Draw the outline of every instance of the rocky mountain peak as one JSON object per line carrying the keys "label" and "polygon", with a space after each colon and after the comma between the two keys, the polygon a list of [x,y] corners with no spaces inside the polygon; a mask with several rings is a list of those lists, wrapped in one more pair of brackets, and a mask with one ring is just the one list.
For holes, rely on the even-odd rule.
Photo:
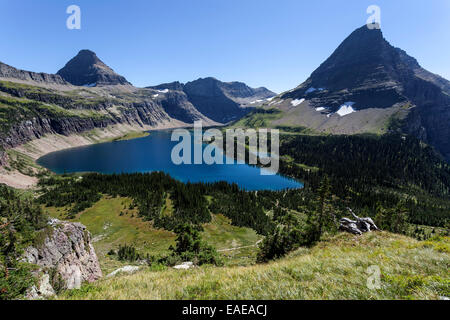
{"label": "rocky mountain peak", "polygon": [[74,85],[83,86],[121,85],[131,85],[124,77],[117,74],[111,68],[101,61],[93,51],[87,50],[81,50],[78,54],[67,63],[62,69],[57,72],[62,78]]}
{"label": "rocky mountain peak", "polygon": [[[391,45],[384,37],[381,29],[370,29],[365,25],[350,34],[337,48],[311,75],[308,79],[296,88],[282,94],[281,98],[305,102],[311,110],[315,110],[310,119],[317,119],[307,122],[304,115],[301,124],[320,123],[320,126],[330,128],[342,128],[340,132],[362,132],[367,122],[376,120],[388,127],[394,110],[404,132],[415,135],[420,139],[434,146],[446,159],[450,159],[450,129],[448,125],[450,117],[450,82],[445,79],[422,68],[416,59],[410,56],[404,51]],[[381,128],[374,121],[372,128]],[[345,120],[340,119],[343,115]]]}

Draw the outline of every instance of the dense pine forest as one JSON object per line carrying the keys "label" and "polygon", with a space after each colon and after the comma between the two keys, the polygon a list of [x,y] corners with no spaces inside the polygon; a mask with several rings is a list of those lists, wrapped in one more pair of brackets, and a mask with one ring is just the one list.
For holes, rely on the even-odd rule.
{"label": "dense pine forest", "polygon": [[0,185],[0,300],[15,298],[24,294],[26,290],[34,283],[34,279],[30,273],[33,267],[20,261],[20,257],[25,247],[38,240],[40,234],[45,228],[47,224],[47,219],[43,214],[41,209],[30,196],[20,194],[16,191],[10,188]]}
{"label": "dense pine forest", "polygon": [[282,137],[280,152],[283,160],[280,165],[280,172],[304,181],[308,189],[316,190],[324,176],[329,176],[332,189],[332,193],[348,205],[359,210],[363,215],[374,216],[383,208],[395,208],[400,201],[408,209],[408,219],[412,223],[444,227],[448,223],[450,216],[450,167],[434,150],[413,137],[394,134],[381,136],[368,135],[336,136],[317,136],[287,135]]}

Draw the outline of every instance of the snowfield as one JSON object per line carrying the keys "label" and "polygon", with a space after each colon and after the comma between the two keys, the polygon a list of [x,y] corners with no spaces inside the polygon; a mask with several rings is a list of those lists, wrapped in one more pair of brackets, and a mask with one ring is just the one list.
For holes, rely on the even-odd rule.
{"label": "snowfield", "polygon": [[301,99],[296,99],[291,101],[291,103],[293,106],[297,106],[305,101],[305,99],[303,98]]}
{"label": "snowfield", "polygon": [[340,108],[336,113],[342,117],[349,114],[356,112],[356,110],[351,106],[355,104],[355,102],[345,102],[344,104],[340,106]]}

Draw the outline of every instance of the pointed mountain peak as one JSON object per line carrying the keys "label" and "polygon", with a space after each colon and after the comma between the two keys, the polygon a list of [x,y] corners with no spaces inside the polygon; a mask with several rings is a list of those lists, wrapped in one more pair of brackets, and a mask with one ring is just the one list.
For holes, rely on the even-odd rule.
{"label": "pointed mountain peak", "polygon": [[74,85],[83,86],[121,85],[131,85],[124,77],[117,74],[111,68],[101,61],[93,51],[85,49],[81,51],[64,66],[57,74],[67,81]]}

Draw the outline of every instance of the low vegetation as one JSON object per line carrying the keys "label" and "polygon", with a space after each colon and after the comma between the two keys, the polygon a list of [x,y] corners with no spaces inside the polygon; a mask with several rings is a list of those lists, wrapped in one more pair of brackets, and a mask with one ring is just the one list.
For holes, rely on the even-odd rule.
{"label": "low vegetation", "polygon": [[[404,236],[383,232],[376,232],[357,237],[349,234],[342,234],[326,238],[312,248],[301,248],[293,252],[286,258],[270,263],[244,267],[202,267],[184,271],[169,269],[158,271],[145,269],[135,274],[102,280],[95,284],[85,285],[80,289],[63,293],[58,299],[369,299],[437,299],[441,296],[449,296],[450,280],[448,270],[450,262],[448,237],[432,239],[426,244]],[[379,283],[376,273],[379,267]]]}
{"label": "low vegetation", "polygon": [[40,207],[36,205],[28,194],[21,194],[7,187],[0,185],[0,300],[21,298],[29,287],[34,283],[35,279],[31,275],[34,266],[21,262],[19,259],[25,247],[33,243],[40,230],[46,226],[47,219],[42,213]]}

